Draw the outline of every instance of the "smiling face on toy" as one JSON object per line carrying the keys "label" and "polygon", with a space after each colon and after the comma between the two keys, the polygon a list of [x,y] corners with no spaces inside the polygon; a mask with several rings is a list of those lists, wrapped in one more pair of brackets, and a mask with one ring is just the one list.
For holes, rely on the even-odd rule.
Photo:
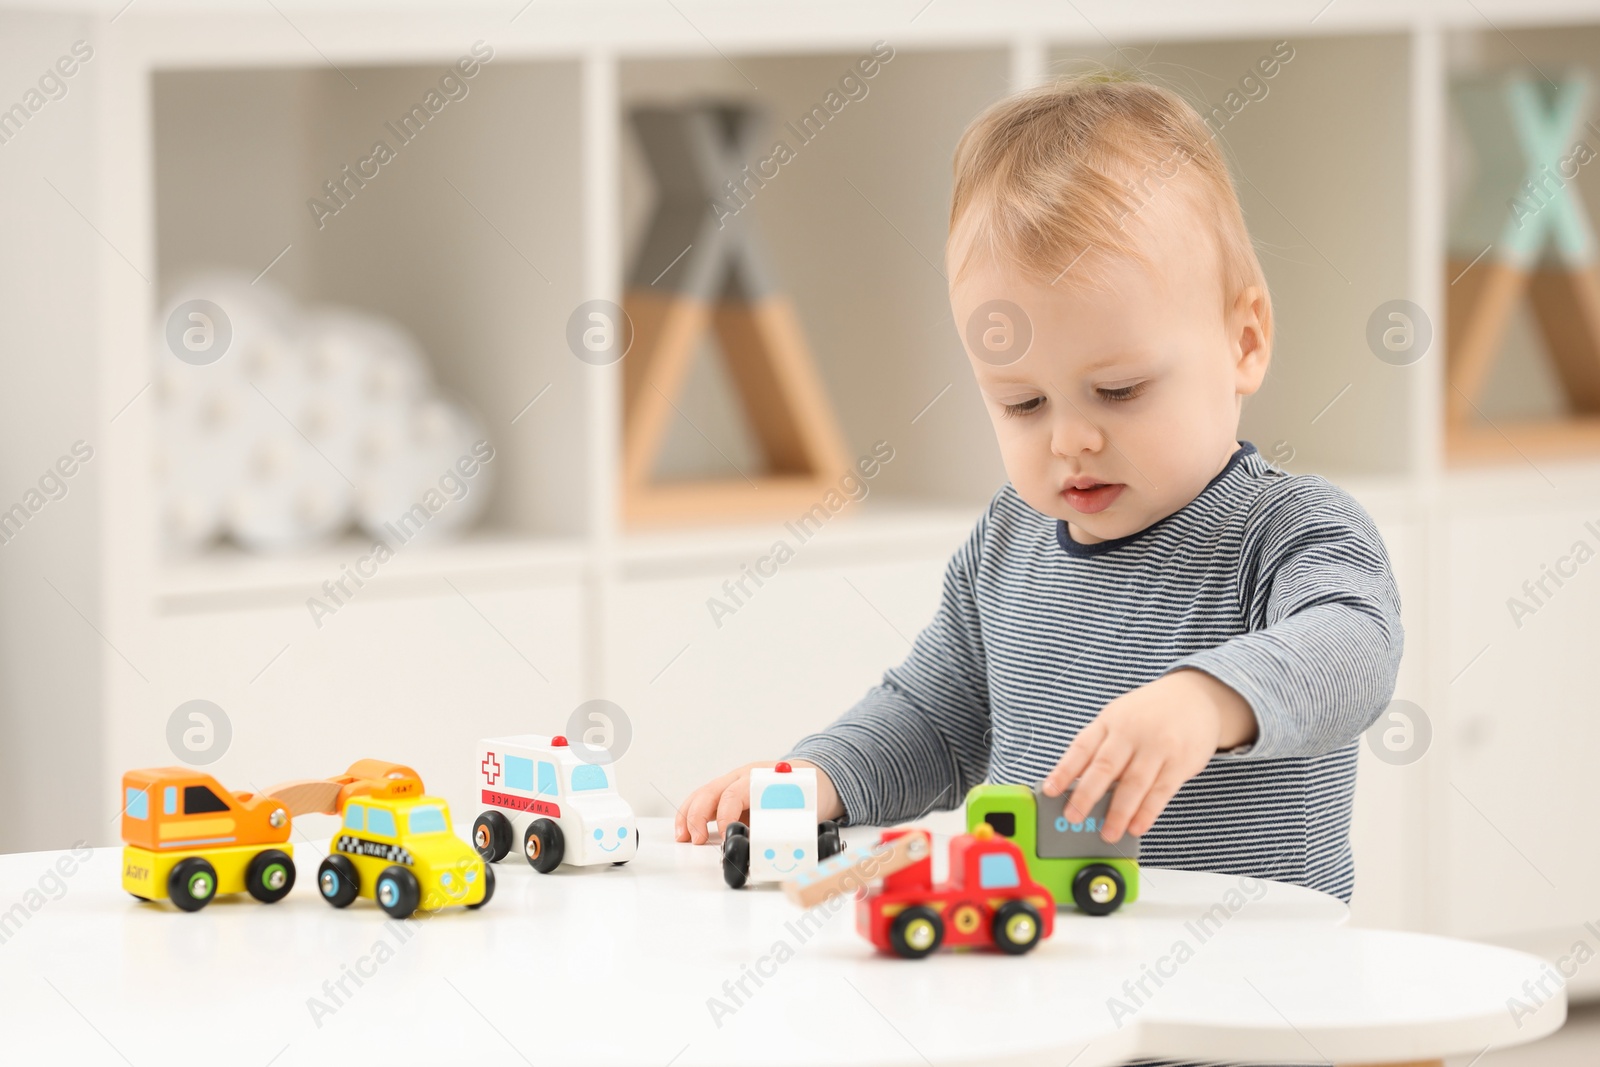
{"label": "smiling face on toy", "polygon": [[780,875],[791,873],[798,869],[804,861],[806,853],[804,848],[794,848],[788,856],[780,858],[776,849],[768,848],[764,850],[763,855],[774,872]]}
{"label": "smiling face on toy", "polygon": [[456,859],[438,874],[438,896],[431,895],[425,903],[427,907],[434,908],[450,904],[461,904],[466,902],[481,874],[482,862],[480,858],[463,856]]}
{"label": "smiling face on toy", "polygon": [[592,836],[598,848],[605,852],[609,853],[617,851],[627,839],[627,828],[623,826],[617,826],[614,839],[608,839],[606,831],[600,827],[593,830]]}

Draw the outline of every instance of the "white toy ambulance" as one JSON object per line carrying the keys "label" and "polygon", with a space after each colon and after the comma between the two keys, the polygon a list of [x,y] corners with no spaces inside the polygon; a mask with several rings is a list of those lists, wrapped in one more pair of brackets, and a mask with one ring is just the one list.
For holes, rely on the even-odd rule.
{"label": "white toy ambulance", "polygon": [[782,882],[800,871],[813,870],[818,862],[839,853],[843,847],[836,822],[817,823],[817,776],[813,768],[794,768],[784,761],[771,768],[753,768],[750,779],[750,825],[735,820],[725,828],[722,850],[723,877],[731,888],[741,888],[748,882]]}
{"label": "white toy ambulance", "polygon": [[579,757],[563,736],[522,735],[482,740],[479,745],[476,783],[483,812],[474,823],[473,845],[487,862],[497,862],[519,845],[529,864],[542,873],[551,873],[562,863],[579,866],[626,863],[636,855],[639,841],[637,823],[630,805],[615,791],[614,764],[590,763]]}

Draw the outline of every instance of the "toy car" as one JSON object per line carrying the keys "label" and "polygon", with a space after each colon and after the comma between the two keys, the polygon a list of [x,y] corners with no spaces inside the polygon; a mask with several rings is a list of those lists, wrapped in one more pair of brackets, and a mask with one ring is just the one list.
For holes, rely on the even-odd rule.
{"label": "toy car", "polygon": [[528,863],[541,873],[550,873],[563,863],[578,866],[627,863],[638,853],[639,833],[632,807],[617,793],[612,766],[583,761],[563,736],[521,735],[483,740],[479,745],[477,783],[485,810],[474,823],[473,843],[478,855],[488,862],[501,861],[518,842]]}
{"label": "toy car", "polygon": [[[407,767],[367,760],[354,763],[346,775],[320,784],[337,789],[332,807],[344,821],[318,871],[318,886],[323,898],[336,908],[346,907],[360,895],[372,899],[392,918],[405,919],[419,910],[432,911],[449,906],[481,907],[492,898],[496,882],[491,868],[453,832],[448,807],[442,798],[424,795],[422,781]],[[302,783],[274,794],[287,796],[289,789],[314,789],[317,783]],[[326,810],[319,800],[317,810]]]}
{"label": "toy car", "polygon": [[[1021,849],[986,825],[952,839],[949,848],[949,880],[935,885],[931,879],[931,845],[911,864],[884,876],[881,887],[857,899],[857,931],[881,950],[909,959],[923,958],[941,946],[990,946],[1012,956],[1028,952],[1053,932],[1055,901],[1047,888],[1030,879]],[[884,843],[906,835],[928,835],[924,830],[885,831]]]}
{"label": "toy car", "polygon": [[1138,839],[1129,835],[1113,845],[1100,836],[1113,793],[1105,794],[1082,823],[1069,823],[1063,812],[1071,791],[1053,798],[1024,785],[985,784],[972,788],[966,800],[966,821],[969,832],[983,825],[991,826],[997,835],[1016,841],[1026,861],[1032,878],[1049,889],[1055,899],[1063,903],[1070,899],[1084,913],[1100,917],[1114,912],[1125,903],[1137,900],[1139,890]]}
{"label": "toy car", "polygon": [[123,803],[121,830],[123,841],[122,884],[129,893],[143,901],[167,899],[183,911],[198,911],[219,895],[246,892],[265,904],[281,900],[294,886],[296,872],[292,857],[290,812],[273,798],[226,790],[210,776],[183,766],[130,771],[122,777]]}
{"label": "toy car", "polygon": [[817,780],[814,768],[794,768],[784,761],[771,768],[752,769],[750,781],[750,825],[734,820],[725,828],[722,846],[722,863],[725,882],[732,888],[740,888],[750,882],[780,882],[842,851],[842,842],[837,824],[831,821],[817,822]]}
{"label": "toy car", "polygon": [[929,833],[921,829],[887,830],[875,846],[853,848],[785,881],[784,892],[794,902],[807,909],[839,895],[855,895],[857,931],[881,950],[911,959],[922,958],[945,944],[955,947],[989,946],[1011,955],[1028,952],[1053,932],[1055,901],[1048,889],[1029,878],[1022,850],[1013,842],[997,835],[992,826],[981,824],[971,833],[952,838],[948,853],[948,881],[937,885],[932,883],[932,845]]}

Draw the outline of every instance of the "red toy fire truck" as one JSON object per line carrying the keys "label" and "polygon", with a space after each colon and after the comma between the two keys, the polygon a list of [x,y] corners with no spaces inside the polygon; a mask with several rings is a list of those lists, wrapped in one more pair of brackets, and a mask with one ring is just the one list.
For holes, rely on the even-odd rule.
{"label": "red toy fire truck", "polygon": [[[949,846],[949,880],[936,885],[932,883],[930,838],[926,830],[886,830],[875,849],[855,848],[818,865],[816,870],[785,883],[790,899],[809,907],[839,893],[857,890],[857,931],[881,950],[909,959],[921,959],[944,945],[952,947],[991,946],[1009,955],[1025,954],[1053,932],[1055,901],[1048,890],[1031,879],[1022,853],[1014,843],[982,824],[971,833],[954,837]],[[881,877],[882,885],[868,890],[865,883]]]}

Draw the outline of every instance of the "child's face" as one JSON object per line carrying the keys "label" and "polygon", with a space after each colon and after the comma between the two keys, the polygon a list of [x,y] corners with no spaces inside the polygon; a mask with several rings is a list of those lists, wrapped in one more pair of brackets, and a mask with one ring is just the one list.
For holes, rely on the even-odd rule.
{"label": "child's face", "polygon": [[[1160,219],[1141,220],[1148,267],[1127,259],[1104,265],[1098,293],[1025,279],[981,254],[951,291],[952,311],[995,429],[1009,478],[1024,501],[1046,516],[1066,520],[1073,538],[1083,544],[1120,537],[1143,529],[1193,500],[1234,452],[1242,397],[1259,389],[1270,355],[1263,341],[1261,291],[1247,288],[1225,313],[1210,238],[1185,213],[1164,210]],[[959,225],[951,245],[968,236]]]}

